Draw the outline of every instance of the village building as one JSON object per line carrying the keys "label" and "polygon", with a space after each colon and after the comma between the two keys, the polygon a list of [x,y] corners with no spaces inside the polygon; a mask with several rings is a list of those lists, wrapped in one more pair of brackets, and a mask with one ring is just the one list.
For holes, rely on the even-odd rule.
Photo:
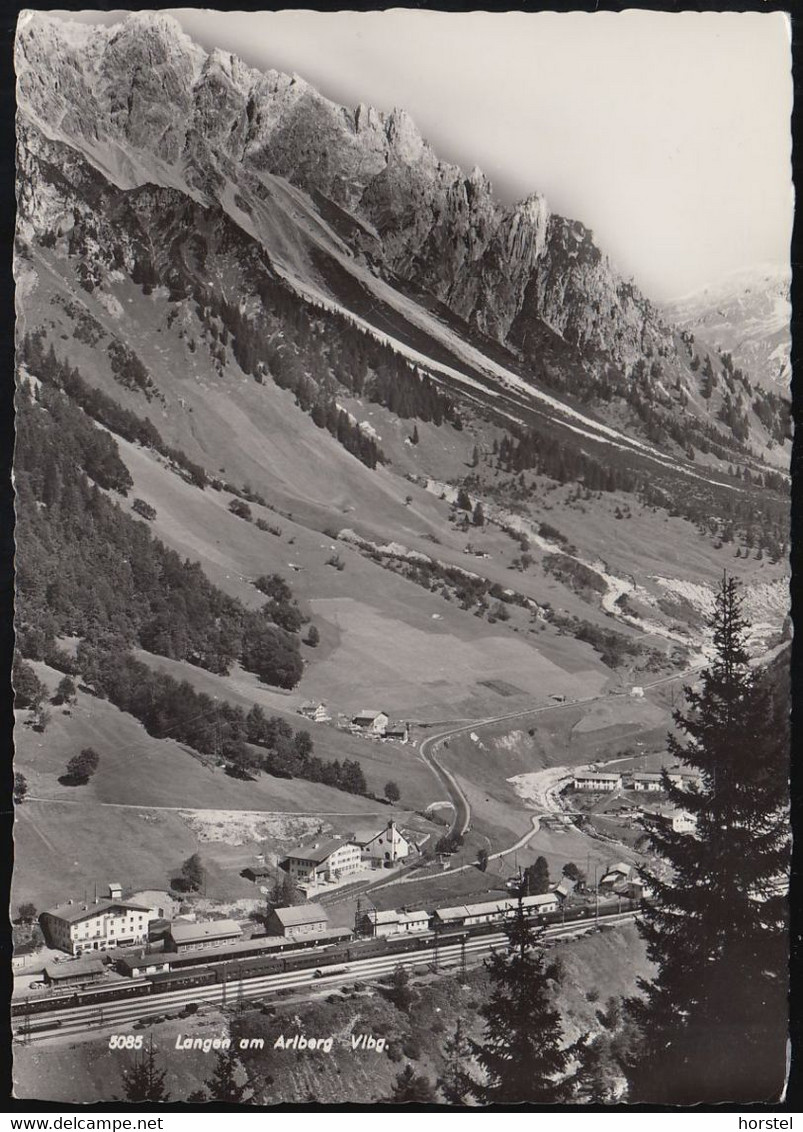
{"label": "village building", "polygon": [[93,982],[102,977],[104,973],[103,963],[98,959],[87,957],[70,961],[48,964],[44,967],[44,980],[46,984],[56,987],[78,986]]}
{"label": "village building", "polygon": [[407,723],[394,723],[387,726],[384,733],[384,737],[405,744],[407,743],[409,736],[409,727]]}
{"label": "village building", "polygon": [[153,919],[169,921],[178,915],[181,905],[180,901],[175,899],[169,892],[158,890],[143,890],[130,895],[129,899],[138,904],[148,907]]}
{"label": "village building", "polygon": [[282,865],[292,878],[301,884],[316,884],[320,882],[333,882],[361,870],[362,856],[360,846],[353,842],[334,839],[328,840],[295,847],[288,851]]}
{"label": "village building", "polygon": [[430,914],[426,911],[406,912],[396,910],[378,911],[373,910],[364,914],[360,923],[360,930],[365,934],[380,938],[398,934],[410,934],[427,931],[429,927]]}
{"label": "village building", "polygon": [[675,770],[667,771],[671,784],[678,788],[688,788],[692,786],[699,786],[702,780],[699,772]]}
{"label": "village building", "polygon": [[330,720],[331,716],[324,702],[312,701],[305,701],[298,709],[299,714],[315,722],[325,722]]}
{"label": "village building", "polygon": [[242,936],[242,930],[239,924],[230,919],[214,920],[195,923],[174,921],[165,935],[165,949],[179,953],[192,949],[211,948],[217,947],[240,940]]}
{"label": "village building", "polygon": [[558,884],[554,887],[553,891],[556,897],[562,902],[566,901],[574,894],[577,884],[577,882],[568,877],[564,876]]}
{"label": "village building", "polygon": [[648,898],[652,895],[652,890],[648,884],[639,879],[628,881],[625,886],[623,894],[630,899],[637,900]]}
{"label": "village building", "polygon": [[[470,926],[487,923],[510,921],[517,915],[518,899],[502,899],[494,901],[437,909],[433,913],[434,927],[439,928],[462,926]],[[523,897],[522,903],[525,916],[530,917],[558,911],[559,901],[555,892]]]}
{"label": "village building", "polygon": [[640,792],[661,792],[663,789],[662,774],[658,772],[637,772],[633,774],[633,790]]}
{"label": "village building", "polygon": [[622,787],[622,774],[587,771],[579,771],[574,774],[573,784],[574,790],[605,792],[612,792]]}
{"label": "village building", "polygon": [[316,936],[327,930],[328,918],[326,911],[318,904],[312,903],[292,907],[272,909],[267,921],[267,929],[270,934],[287,938],[301,939],[305,937]]}
{"label": "village building", "polygon": [[394,820],[390,819],[385,827],[378,831],[368,831],[358,832],[355,836],[355,840],[362,851],[363,856],[369,857],[374,866],[389,865],[407,858],[414,844],[398,830]]}
{"label": "village building", "polygon": [[142,977],[170,971],[170,960],[166,953],[157,952],[140,956],[125,956],[120,958],[117,963],[117,967],[120,973],[133,978]]}
{"label": "village building", "polygon": [[251,865],[243,869],[241,875],[246,879],[251,881],[256,884],[263,883],[271,878],[271,869],[264,865]]}
{"label": "village building", "polygon": [[619,862],[611,867],[605,875],[604,874],[599,883],[599,888],[613,889],[615,886],[623,884],[629,880],[633,871],[633,867],[626,862]]}
{"label": "village building", "polygon": [[659,810],[642,810],[643,821],[649,825],[667,828],[677,833],[693,833],[696,829],[696,821],[694,817],[686,812],[675,808],[668,808]]}
{"label": "village building", "polygon": [[95,951],[147,942],[148,924],[152,917],[150,909],[137,903],[115,899],[102,899],[87,903],[70,901],[40,913],[39,922],[48,945],[77,956],[89,951]]}
{"label": "village building", "polygon": [[384,711],[364,709],[352,718],[351,724],[354,729],[376,735],[384,735],[387,726],[389,722],[389,717]]}

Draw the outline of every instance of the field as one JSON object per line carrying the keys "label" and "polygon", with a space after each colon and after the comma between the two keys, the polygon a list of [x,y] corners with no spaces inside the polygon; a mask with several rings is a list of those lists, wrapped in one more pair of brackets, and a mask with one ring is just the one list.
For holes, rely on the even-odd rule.
{"label": "field", "polygon": [[[116,877],[128,888],[165,887],[188,855],[198,849],[209,866],[209,895],[253,895],[253,887],[236,875],[260,851],[275,854],[319,830],[345,833],[386,821],[392,812],[407,822],[409,813],[315,783],[261,776],[254,782],[239,781],[208,764],[173,740],[151,738],[139,723],[110,704],[81,692],[69,715],[54,707],[45,734],[38,734],[19,720],[15,733],[16,765],[29,782],[29,798],[18,808],[15,835],[14,903],[30,899],[40,908],[96,883],[101,887]],[[85,786],[71,786],[58,782],[69,759],[85,746],[92,746],[100,755],[99,769]],[[393,771],[401,778],[391,750],[379,744],[361,744],[385,756],[377,784],[379,790]],[[52,690],[59,675],[37,663],[37,673]],[[428,769],[406,748],[423,783],[430,778]],[[427,829],[427,822],[415,817],[416,828]]]}
{"label": "field", "polygon": [[[121,450],[136,482],[132,495],[141,496],[157,508],[152,531],[180,553],[201,562],[211,581],[254,608],[264,600],[251,583],[260,573],[279,572],[289,580],[302,605],[322,635],[318,649],[305,651],[307,666],[292,703],[309,698],[326,700],[333,711],[353,712],[377,702],[390,711],[432,718],[490,714],[525,705],[545,688],[572,696],[601,687],[611,675],[590,647],[549,632],[515,635],[510,628],[494,627],[363,557],[349,546],[252,504],[253,514],[282,530],[282,538],[263,532],[227,511],[229,496],[208,489],[202,493],[166,470],[152,455],[133,445],[121,443]],[[473,564],[456,547],[436,546],[422,536],[447,526],[437,512],[444,505],[423,491],[427,514],[404,509],[404,524],[394,530],[386,520],[379,538],[402,540],[410,546],[471,570]],[[349,513],[340,520],[330,518],[329,527],[366,529],[366,523]],[[492,562],[493,572],[510,585],[510,571]],[[345,563],[342,572],[326,564],[335,553]],[[488,679],[502,681],[502,692],[479,682]]]}

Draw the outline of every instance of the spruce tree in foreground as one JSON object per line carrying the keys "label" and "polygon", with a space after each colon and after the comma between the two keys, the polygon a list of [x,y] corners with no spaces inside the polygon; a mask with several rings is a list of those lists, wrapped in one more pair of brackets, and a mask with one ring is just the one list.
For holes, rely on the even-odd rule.
{"label": "spruce tree in foreground", "polygon": [[473,1081],[467,1069],[471,1056],[471,1049],[463,1027],[462,1019],[458,1018],[454,1034],[444,1044],[445,1067],[436,1084],[447,1102],[452,1105],[460,1105],[466,1103],[466,1099],[471,1096]]}
{"label": "spruce tree in foreground", "polygon": [[149,1042],[147,1054],[137,1059],[132,1069],[123,1072],[123,1083],[125,1099],[132,1102],[141,1101],[168,1102],[170,1097],[164,1086],[166,1070],[157,1069],[152,1037]]}
{"label": "spruce tree in foreground", "polygon": [[[242,1102],[247,1089],[246,1085],[237,1084],[236,1072],[239,1065],[239,1061],[233,1049],[229,1048],[218,1053],[214,1072],[212,1077],[207,1080],[206,1085],[210,1099],[232,1103],[238,1103]],[[197,1093],[197,1099],[202,1099]]]}
{"label": "spruce tree in foreground", "polygon": [[486,1024],[482,1043],[471,1042],[475,1058],[484,1071],[485,1081],[474,1085],[475,1096],[484,1104],[528,1102],[553,1103],[565,1099],[567,1090],[560,1078],[566,1066],[567,1054],[561,1046],[562,1031],[559,1013],[551,1007],[548,981],[556,976],[555,968],[546,965],[535,934],[526,921],[520,895],[516,917],[505,930],[509,941],[507,954],[495,954],[486,964],[493,988],[490,998],[479,1010]]}
{"label": "spruce tree in foreground", "polygon": [[654,835],[654,846],[669,869],[647,878],[655,896],[645,911],[641,930],[658,973],[653,983],[641,982],[646,998],[629,1004],[644,1039],[630,1072],[630,1100],[672,1104],[777,1100],[784,1081],[787,985],[786,904],[782,891],[789,863],[787,830],[788,706],[783,692],[771,697],[766,676],[749,669],[745,641],[747,628],[734,579],[724,577],[711,620],[715,656],[702,675],[701,691],[685,688],[687,708],[673,717],[682,738],[669,737],[669,754],[700,774],[699,786],[680,789],[663,780],[671,802],[696,817],[695,835],[662,830]]}
{"label": "spruce tree in foreground", "polygon": [[397,1076],[389,1101],[396,1104],[405,1103],[431,1103],[435,1101],[435,1093],[432,1083],[425,1075],[416,1075],[412,1067],[409,1063],[404,1070]]}

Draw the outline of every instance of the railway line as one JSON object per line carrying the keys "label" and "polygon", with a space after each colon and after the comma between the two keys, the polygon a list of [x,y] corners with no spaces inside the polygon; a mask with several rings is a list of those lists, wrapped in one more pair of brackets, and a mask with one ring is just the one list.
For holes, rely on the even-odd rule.
{"label": "railway line", "polygon": [[[173,1013],[190,1003],[224,1006],[243,1000],[261,999],[285,990],[297,991],[301,997],[317,995],[323,990],[356,981],[370,981],[391,973],[399,966],[410,968],[425,966],[433,970],[474,966],[505,945],[508,939],[503,931],[467,938],[463,942],[398,954],[389,954],[354,960],[327,973],[325,968],[310,967],[289,972],[240,978],[235,969],[224,983],[165,992],[142,998],[109,1001],[105,1003],[61,1008],[29,1017],[27,1028],[25,1018],[18,1015],[13,1020],[14,1040],[35,1043],[92,1038],[108,1030],[117,1031],[152,1016]],[[545,929],[544,939],[551,940],[588,933],[597,927],[593,918],[557,924]],[[639,913],[628,911],[604,917],[603,923],[614,927],[634,920]]]}

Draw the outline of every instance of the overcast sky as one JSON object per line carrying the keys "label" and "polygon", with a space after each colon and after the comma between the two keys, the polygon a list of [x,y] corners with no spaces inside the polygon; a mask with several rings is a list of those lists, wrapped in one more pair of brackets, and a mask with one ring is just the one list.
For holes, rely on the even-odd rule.
{"label": "overcast sky", "polygon": [[671,298],[714,281],[731,270],[767,262],[788,263],[792,220],[790,119],[792,100],[788,22],[782,14],[744,13],[451,14],[398,9],[387,12],[314,12],[218,13],[196,9],[172,9],[187,32],[206,47],[233,51],[255,67],[297,72],[334,100],[352,106],[364,102],[389,112],[395,105],[407,109],[438,154],[469,169],[476,163],[488,174],[502,200],[513,201],[535,190],[544,193],[555,211],[585,222],[622,271],[633,274],[646,292],[657,299]]}

